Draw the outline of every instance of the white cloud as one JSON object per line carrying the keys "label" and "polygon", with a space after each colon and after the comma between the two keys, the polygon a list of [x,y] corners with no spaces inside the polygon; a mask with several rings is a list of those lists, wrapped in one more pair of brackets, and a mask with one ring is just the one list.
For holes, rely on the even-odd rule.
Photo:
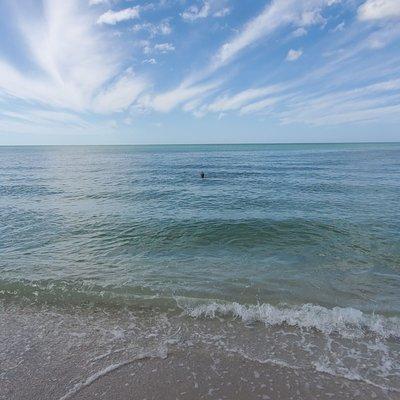
{"label": "white cloud", "polygon": [[237,110],[241,108],[253,100],[259,98],[284,90],[284,87],[279,85],[273,85],[259,88],[249,89],[242,91],[232,96],[225,96],[218,98],[212,103],[208,107],[209,110],[213,112],[224,112],[233,110]]}
{"label": "white cloud", "polygon": [[153,50],[151,46],[150,45],[150,44],[146,45],[143,45],[142,49],[144,54],[149,55],[151,53],[152,53]]}
{"label": "white cloud", "polygon": [[[287,47],[287,39],[294,42],[285,59],[295,62],[303,53],[299,43],[292,38],[306,35],[311,26],[326,24],[324,9],[332,4],[334,0],[267,0],[261,13],[247,23],[214,52],[215,56],[205,62],[206,67],[166,92],[161,92],[146,78],[136,74],[126,66],[142,62],[141,68],[158,75],[164,80],[175,79],[191,64],[199,65],[198,59],[184,58],[189,62],[177,70],[170,69],[164,54],[174,52],[182,34],[181,27],[173,41],[168,35],[173,31],[168,18],[158,23],[135,21],[144,6],[137,6],[118,11],[108,11],[99,17],[99,10],[89,6],[89,0],[41,0],[44,6],[34,13],[15,7],[15,12],[21,14],[14,25],[26,51],[23,69],[0,54],[0,126],[22,132],[23,124],[50,127],[61,124],[87,129],[90,113],[107,114],[109,119],[114,118],[112,114],[134,109],[166,113],[178,108],[199,117],[215,112],[214,118],[233,112],[241,115],[273,113],[284,123],[332,124],[342,121],[360,121],[386,116],[390,117],[400,106],[400,81],[391,77],[399,76],[399,54],[381,51],[378,57],[368,57],[373,49],[380,49],[395,41],[400,35],[400,24],[390,19],[397,18],[397,4],[386,0],[358,0],[364,4],[358,8],[357,17],[364,21],[379,21],[376,25],[364,24],[364,30],[360,28],[360,23],[346,25],[346,35],[328,35],[310,49],[306,61],[321,48],[321,57],[315,60],[317,67],[287,84],[253,87],[257,80],[272,82],[274,78],[283,76],[280,72],[265,64],[252,66],[252,72],[259,72],[250,83],[250,88],[236,92],[231,89],[249,80],[249,75],[242,76],[229,88],[230,70],[220,71],[220,77],[224,72],[227,80],[210,80],[219,69],[225,67],[248,49],[270,40]],[[188,7],[186,20],[193,21],[203,18],[221,17],[230,11],[226,1],[215,2],[198,0],[196,9]],[[116,37],[117,29],[103,26],[130,20],[133,27],[121,30],[121,37]],[[376,84],[345,91],[344,88],[356,85],[352,79]],[[132,45],[138,46],[135,52],[149,54],[141,59],[132,61]],[[165,68],[153,68],[157,58],[164,59]],[[328,60],[323,58],[324,51],[331,51],[332,57]],[[340,31],[345,26],[343,21],[332,30]],[[116,120],[131,123],[123,114]],[[101,0],[91,0],[90,5],[106,3]],[[340,21],[336,17],[329,23],[333,27]],[[233,73],[238,73],[242,63],[238,63]],[[196,48],[187,48],[191,55]],[[102,116],[97,119],[104,121],[106,117]]]}
{"label": "white cloud", "polygon": [[168,35],[172,33],[172,29],[170,24],[167,20],[162,22],[158,24],[148,23],[137,24],[132,27],[132,32],[147,31],[151,36],[162,35]]}
{"label": "white cloud", "polygon": [[212,16],[216,18],[221,18],[226,16],[230,14],[231,10],[229,7],[225,7],[215,12]]}
{"label": "white cloud", "polygon": [[[285,26],[291,25],[298,29],[317,24],[325,24],[325,20],[322,15],[323,10],[340,0],[274,0],[268,3],[261,13],[256,17],[248,22],[238,33],[234,38],[221,46],[206,68],[200,71],[196,71],[184,80],[185,83],[168,93],[172,93],[174,98],[183,93],[187,93],[187,87],[198,87],[198,84],[208,78],[220,68],[228,64],[241,52],[258,41],[266,36],[271,35],[279,29]],[[216,109],[219,108],[229,107],[229,101],[234,101],[234,99],[220,99],[220,105],[216,102],[211,107]],[[206,14],[205,10],[197,9],[197,13]],[[202,97],[199,95],[193,95],[193,100]],[[182,102],[174,103],[174,107]],[[297,58],[302,54],[296,53]],[[226,105],[221,104],[225,101]]]}
{"label": "white cloud", "polygon": [[130,105],[144,86],[144,80],[132,73],[120,73],[125,60],[122,54],[115,51],[114,46],[109,37],[105,36],[95,23],[97,17],[89,9],[81,7],[81,2],[77,0],[43,0],[43,13],[39,16],[29,12],[19,15],[15,26],[19,31],[27,49],[27,57],[30,67],[28,71],[21,72],[18,68],[9,62],[0,58],[0,95],[14,98],[24,102],[27,107],[46,107],[61,111],[70,110],[80,113],[91,111],[100,112],[118,111]]}
{"label": "white cloud", "polygon": [[149,55],[153,53],[160,53],[164,54],[175,51],[175,48],[173,44],[169,43],[160,43],[156,44],[153,46],[150,41],[146,40],[142,40],[135,43],[140,47],[141,47],[144,54]]}
{"label": "white cloud", "polygon": [[82,12],[79,1],[46,0],[43,5],[43,15],[39,18],[32,18],[28,13],[18,19],[18,26],[25,41],[31,57],[31,63],[43,72],[38,76],[34,75],[35,68],[31,68],[29,73],[22,74],[13,66],[4,61],[2,66],[3,72],[0,78],[0,86],[17,97],[35,99],[39,101],[69,108],[78,109],[87,108],[93,91],[106,83],[118,70],[118,57],[109,45],[102,34],[93,27],[93,15]]}
{"label": "white cloud", "polygon": [[123,111],[129,107],[144,90],[148,86],[145,80],[135,77],[132,71],[127,71],[126,73],[117,79],[115,83],[102,90],[94,99],[92,107],[95,112],[102,113],[111,113]]}
{"label": "white cloud", "polygon": [[368,21],[385,19],[389,19],[400,18],[400,0],[368,0],[360,6],[358,10],[358,18],[363,21]]}
{"label": "white cloud", "polygon": [[191,22],[211,16],[215,18],[222,18],[230,13],[230,8],[226,6],[227,1],[223,0],[204,0],[201,6],[196,5],[192,5],[181,14],[182,18],[187,21]]}
{"label": "white cloud", "polygon": [[120,22],[129,20],[139,18],[139,6],[135,6],[135,7],[128,8],[117,11],[108,10],[108,11],[100,16],[97,21],[98,24],[105,24],[114,25]]}
{"label": "white cloud", "polygon": [[185,11],[182,14],[182,18],[185,20],[191,21],[191,22],[196,20],[199,19],[208,17],[210,9],[210,6],[208,2],[205,2],[202,7],[194,6],[196,5],[190,7]]}
{"label": "white cloud", "polygon": [[302,55],[303,54],[303,50],[301,49],[298,50],[290,49],[287,54],[286,59],[288,61],[295,61],[299,59]]}
{"label": "white cloud", "polygon": [[284,101],[288,109],[281,113],[280,117],[283,123],[306,123],[312,125],[333,125],[342,124],[348,122],[357,122],[375,120],[383,116],[395,118],[395,111],[400,109],[400,97],[398,93],[400,86],[400,79],[392,79],[354,88],[350,90],[334,91],[323,94],[318,94],[306,96],[301,94],[290,101]]}
{"label": "white cloud", "polygon": [[217,87],[221,82],[212,82],[207,84],[190,86],[183,84],[177,88],[172,90],[155,96],[151,98],[146,96],[142,101],[144,108],[151,108],[157,111],[164,112],[168,112],[175,108],[179,105],[183,103],[187,102],[195,98],[211,91]]}
{"label": "white cloud", "polygon": [[370,34],[367,38],[364,43],[367,48],[376,49],[380,49],[385,47],[397,39],[400,35],[400,26],[398,23],[397,25],[393,24],[389,24]]}
{"label": "white cloud", "polygon": [[31,109],[27,110],[25,109],[18,111],[0,111],[0,116],[3,120],[5,119],[28,122],[34,124],[46,124],[46,125],[63,123],[65,125],[74,126],[84,128],[90,125],[86,122],[79,116],[75,114],[67,112],[54,111],[48,110],[37,110]]}
{"label": "white cloud", "polygon": [[219,68],[229,62],[242,51],[246,48],[267,35],[271,34],[281,27],[292,24],[298,27],[302,28],[312,25],[324,23],[325,21],[321,14],[323,9],[337,2],[337,0],[274,0],[268,4],[260,14],[245,25],[244,27],[234,39],[224,44],[219,50],[213,60],[211,66],[211,71]]}
{"label": "white cloud", "polygon": [[275,104],[279,101],[279,98],[268,98],[253,103],[248,105],[241,108],[240,113],[243,114],[248,114],[263,111],[265,112],[265,110]]}
{"label": "white cloud", "polygon": [[144,64],[153,64],[151,65],[157,64],[157,61],[153,58],[149,58],[151,59],[146,59],[141,62]]}
{"label": "white cloud", "polygon": [[292,34],[294,37],[301,37],[307,35],[307,30],[301,27],[301,28],[296,29]]}
{"label": "white cloud", "polygon": [[175,51],[175,47],[170,43],[160,43],[162,44],[157,44],[154,46],[154,50],[158,52],[165,53],[166,53],[170,52]]}
{"label": "white cloud", "polygon": [[301,119],[297,118],[295,119],[290,117],[281,121],[284,123],[295,123],[299,122],[317,126],[336,125],[354,123],[358,123],[378,121],[383,119],[400,122],[400,104],[392,105],[386,105],[380,106],[377,104],[353,104],[354,106],[358,105],[360,107],[352,110],[343,108],[332,111],[324,110],[324,112],[312,114],[303,114]]}
{"label": "white cloud", "polygon": [[95,5],[108,4],[109,2],[109,0],[89,0],[89,5],[93,6]]}
{"label": "white cloud", "polygon": [[200,113],[202,113],[203,114],[206,108],[203,103],[204,98],[203,94],[207,95],[207,92],[205,92],[187,102],[182,106],[182,109],[186,112],[190,112],[195,115],[199,115],[199,110],[201,110]]}
{"label": "white cloud", "polygon": [[344,21],[340,23],[337,26],[330,31],[334,32],[342,32],[345,28],[345,23]]}

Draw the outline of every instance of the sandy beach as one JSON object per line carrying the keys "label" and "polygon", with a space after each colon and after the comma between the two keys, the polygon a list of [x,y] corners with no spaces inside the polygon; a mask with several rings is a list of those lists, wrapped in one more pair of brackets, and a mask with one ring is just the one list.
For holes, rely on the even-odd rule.
{"label": "sandy beach", "polygon": [[[98,310],[89,314],[78,310],[60,310],[4,305],[1,309],[0,351],[1,357],[0,385],[2,389],[0,395],[1,400],[108,399],[122,400],[127,399],[269,399],[273,400],[288,399],[399,399],[400,392],[380,389],[377,385],[320,372],[312,368],[301,368],[271,359],[256,359],[250,354],[233,347],[227,348],[223,334],[215,335],[216,321],[199,320],[195,322],[168,318],[164,315],[149,314],[149,309],[134,313],[129,311],[115,313]],[[256,341],[257,328],[241,326],[237,332],[242,341]]]}

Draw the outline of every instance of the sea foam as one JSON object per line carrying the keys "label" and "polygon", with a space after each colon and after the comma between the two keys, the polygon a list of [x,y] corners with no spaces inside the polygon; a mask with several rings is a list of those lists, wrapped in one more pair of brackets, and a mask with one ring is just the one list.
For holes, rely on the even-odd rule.
{"label": "sea foam", "polygon": [[246,323],[262,322],[267,326],[274,326],[285,325],[305,329],[314,329],[326,334],[338,334],[346,338],[360,337],[371,334],[384,338],[400,338],[400,318],[394,317],[387,317],[375,314],[368,314],[356,309],[335,307],[331,309],[317,305],[307,304],[296,306],[275,306],[268,304],[243,305],[236,302],[227,302],[208,300],[181,298],[176,298],[177,305],[189,316],[195,318],[203,317],[208,318],[215,318],[221,316],[231,316]]}

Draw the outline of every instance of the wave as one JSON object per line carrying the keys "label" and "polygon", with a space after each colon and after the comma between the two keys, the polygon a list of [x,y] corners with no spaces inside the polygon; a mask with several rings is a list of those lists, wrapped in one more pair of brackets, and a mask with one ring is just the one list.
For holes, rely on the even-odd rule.
{"label": "wave", "polygon": [[166,293],[158,293],[150,288],[140,287],[124,287],[102,286],[81,282],[53,281],[30,282],[24,281],[8,281],[0,280],[0,300],[27,304],[48,305],[65,307],[69,306],[83,308],[90,307],[111,308],[150,309],[167,312],[183,310],[185,315],[195,318],[210,318],[230,317],[240,320],[246,324],[261,323],[268,327],[281,326],[285,325],[296,328],[314,330],[327,334],[338,334],[344,337],[354,338],[372,334],[386,339],[391,338],[400,339],[400,318],[396,316],[387,316],[379,314],[369,314],[357,309],[348,307],[344,308],[340,307],[327,308],[316,304],[309,304],[289,305],[281,304],[275,305],[267,303],[257,304],[244,304],[222,300],[176,296]]}
{"label": "wave", "polygon": [[352,308],[345,308],[335,307],[331,309],[318,305],[306,304],[295,306],[275,306],[268,304],[245,305],[233,302],[207,301],[196,299],[176,298],[177,304],[189,317],[198,318],[203,317],[212,319],[221,316],[230,316],[246,323],[260,322],[268,326],[278,326],[285,325],[305,329],[313,329],[326,334],[336,334],[348,338],[362,337],[369,334],[373,334],[383,338],[391,338],[400,339],[400,318],[394,317],[387,317],[380,315],[363,313],[362,311]]}
{"label": "wave", "polygon": [[[318,242],[323,238],[328,238],[331,234],[347,237],[349,232],[339,227],[327,223],[298,218],[282,220],[271,220],[247,219],[235,220],[208,219],[195,221],[191,220],[171,221],[155,221],[154,225],[148,223],[139,236],[143,240],[149,239],[158,246],[175,244],[183,248],[190,246],[215,245],[224,245],[230,247],[247,247],[252,248],[258,245],[273,244],[280,246],[301,245]],[[137,237],[141,227],[135,227],[123,231],[128,237],[133,234]]]}
{"label": "wave", "polygon": [[[278,249],[294,246],[312,245],[331,240],[340,241],[344,246],[353,233],[354,226],[326,222],[315,219],[291,218],[280,220],[251,218],[231,219],[208,218],[195,220],[191,219],[152,219],[140,221],[136,220],[95,220],[91,218],[82,219],[75,229],[61,231],[63,235],[74,243],[84,235],[85,245],[93,251],[98,251],[105,247],[120,251],[124,247],[144,252],[170,250],[172,245],[176,250],[185,250],[202,247],[222,245],[226,248],[252,249],[257,246],[267,245]],[[17,216],[22,227],[29,222],[39,233],[34,240],[48,239],[49,217],[28,213]],[[7,244],[7,251],[19,251],[22,241],[15,237],[14,241]],[[62,229],[62,221],[56,219],[51,221],[54,229]],[[10,216],[9,220],[15,221],[15,209],[10,209],[5,217]],[[215,204],[218,209],[221,205]],[[3,233],[12,234],[12,231]]]}

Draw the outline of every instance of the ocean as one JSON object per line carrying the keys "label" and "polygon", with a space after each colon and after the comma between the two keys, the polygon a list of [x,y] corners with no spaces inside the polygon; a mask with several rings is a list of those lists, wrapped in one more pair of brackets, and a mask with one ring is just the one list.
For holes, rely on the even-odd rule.
{"label": "ocean", "polygon": [[71,353],[81,356],[83,347],[104,364],[84,367],[61,388],[59,398],[76,396],[95,381],[126,362],[126,351],[141,349],[141,354],[158,349],[166,358],[171,348],[184,353],[195,347],[204,349],[204,354],[220,351],[256,365],[271,365],[295,371],[306,371],[312,395],[318,388],[313,379],[324,377],[347,384],[352,397],[376,395],[380,398],[400,399],[400,144],[364,144],[96,146],[46,146],[0,147],[0,298],[4,337],[0,348],[6,371],[0,378],[15,398],[21,398],[13,384],[16,360],[26,360],[26,355],[16,350],[31,336],[14,334],[25,330],[18,321],[24,320],[37,338],[45,325],[58,321],[44,342],[49,349],[62,336],[73,342]]}

